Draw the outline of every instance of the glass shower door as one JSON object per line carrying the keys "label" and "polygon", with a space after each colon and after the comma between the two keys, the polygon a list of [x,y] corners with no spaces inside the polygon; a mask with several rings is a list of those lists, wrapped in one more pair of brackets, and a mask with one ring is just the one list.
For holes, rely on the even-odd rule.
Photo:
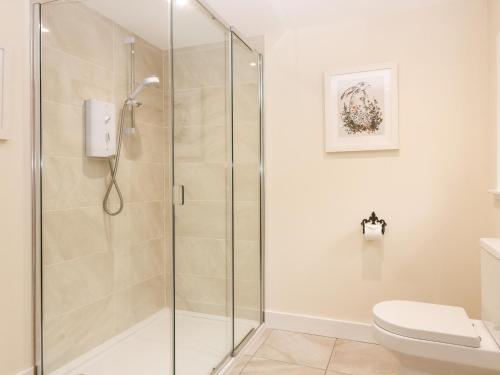
{"label": "glass shower door", "polygon": [[[35,25],[40,34],[34,41],[39,53],[41,92],[36,92],[41,114],[40,123],[36,130],[40,201],[37,214],[40,218],[38,243],[41,280],[40,330],[42,369],[43,375],[106,374],[134,374],[162,375],[171,373],[171,323],[170,304],[167,298],[172,286],[167,268],[170,256],[170,236],[167,209],[171,207],[170,185],[167,181],[170,135],[166,109],[169,85],[167,52],[169,48],[166,29],[158,28],[159,34],[146,36],[136,27],[134,5],[141,6],[137,1],[103,3],[99,0],[71,1],[49,1],[36,8],[40,23]],[[159,16],[154,21],[161,26],[169,23],[168,3],[159,1],[150,11]]]}
{"label": "glass shower door", "polygon": [[232,222],[231,127],[229,112],[229,31],[217,21],[195,0],[180,2],[172,2],[172,38],[174,117],[173,127],[174,199],[174,242],[175,314],[175,371],[176,375],[210,374],[232,352],[232,277],[231,256]]}
{"label": "glass shower door", "polygon": [[244,43],[237,35],[232,33],[232,82],[233,154],[234,242],[234,342],[235,348],[260,325],[262,315],[261,296],[261,147],[260,70],[261,64],[260,55]]}

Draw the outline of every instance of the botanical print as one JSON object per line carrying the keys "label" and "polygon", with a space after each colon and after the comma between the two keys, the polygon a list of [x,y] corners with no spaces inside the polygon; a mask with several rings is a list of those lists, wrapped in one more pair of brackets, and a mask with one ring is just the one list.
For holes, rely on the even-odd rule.
{"label": "botanical print", "polygon": [[346,152],[376,150],[393,150],[399,148],[398,103],[397,63],[387,63],[363,68],[355,68],[348,70],[334,71],[325,73],[325,152]]}
{"label": "botanical print", "polygon": [[383,111],[384,102],[383,89],[384,81],[378,77],[365,77],[364,79],[356,81],[349,80],[339,82],[339,103],[338,107],[339,113],[339,134],[341,137],[374,135],[382,134],[384,129],[384,116]]}
{"label": "botanical print", "polygon": [[342,93],[341,98],[343,106],[341,114],[342,123],[348,134],[353,134],[365,132],[370,133],[374,133],[378,131],[379,127],[383,120],[382,113],[376,98],[371,99],[366,92],[370,85],[365,82],[361,82],[356,85],[350,87]]}

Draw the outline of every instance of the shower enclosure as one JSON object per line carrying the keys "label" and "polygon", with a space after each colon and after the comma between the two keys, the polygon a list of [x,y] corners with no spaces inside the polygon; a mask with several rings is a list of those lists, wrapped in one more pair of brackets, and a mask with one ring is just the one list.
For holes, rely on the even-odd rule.
{"label": "shower enclosure", "polygon": [[117,2],[112,0],[55,0],[33,5],[33,59],[34,115],[33,184],[36,267],[37,365],[41,374],[62,375],[162,374],[201,375],[218,373],[263,324],[263,244],[262,55],[199,0],[133,0]]}

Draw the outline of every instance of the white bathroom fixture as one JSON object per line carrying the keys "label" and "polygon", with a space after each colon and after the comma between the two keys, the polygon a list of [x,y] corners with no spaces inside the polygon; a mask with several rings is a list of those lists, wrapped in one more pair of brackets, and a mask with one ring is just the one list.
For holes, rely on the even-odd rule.
{"label": "white bathroom fixture", "polygon": [[142,90],[146,87],[154,85],[158,85],[160,82],[158,77],[154,76],[151,76],[147,77],[134,89],[130,95],[129,94],[128,100],[133,101]]}
{"label": "white bathroom fixture", "polygon": [[373,320],[374,335],[377,342],[392,352],[400,362],[400,375],[487,375],[500,374],[500,350],[498,342],[500,338],[500,296],[494,292],[500,278],[500,239],[481,239],[482,320],[471,320],[463,308],[410,301],[387,301],[377,304],[373,309]]}
{"label": "white bathroom fixture", "polygon": [[116,155],[116,132],[115,109],[114,104],[93,99],[85,100],[86,148],[86,155],[89,157],[110,157]]}

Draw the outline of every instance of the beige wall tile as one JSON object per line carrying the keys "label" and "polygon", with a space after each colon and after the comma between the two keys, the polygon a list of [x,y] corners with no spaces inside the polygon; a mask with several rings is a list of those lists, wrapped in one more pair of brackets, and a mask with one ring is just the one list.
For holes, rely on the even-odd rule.
{"label": "beige wall tile", "polygon": [[234,235],[236,240],[249,240],[258,241],[260,238],[260,206],[259,202],[235,202],[234,207]]}
{"label": "beige wall tile", "polygon": [[228,56],[228,44],[223,43],[222,43],[204,47],[198,51],[194,51],[190,59],[186,59],[187,65],[194,75],[201,86],[223,86],[226,84],[228,72],[227,60]]}
{"label": "beige wall tile", "polygon": [[176,300],[183,301],[188,303],[217,305],[225,307],[228,307],[229,292],[226,278],[218,278],[190,275],[192,274],[176,274]]}
{"label": "beige wall tile", "polygon": [[226,241],[218,239],[186,237],[176,236],[176,258],[175,256],[177,274],[193,275],[220,278],[226,278],[228,271],[226,248]]}
{"label": "beige wall tile", "polygon": [[226,172],[226,166],[221,163],[176,163],[175,175],[176,185],[185,185],[185,199],[199,201],[207,200],[214,201],[225,201],[227,197],[228,183]]}
{"label": "beige wall tile", "polygon": [[[164,103],[164,92],[162,88],[163,83],[161,80],[160,83],[156,85],[150,86],[144,89],[138,94],[137,99],[142,105],[156,109],[158,112],[158,119],[157,123],[153,121],[153,124],[160,126],[162,125],[162,115]],[[136,83],[137,85],[143,82],[140,78]],[[137,113],[141,112],[141,106],[137,112]]]}
{"label": "beige wall tile", "polygon": [[148,104],[149,103],[145,103],[136,110],[136,121],[141,122],[147,124],[158,126],[167,126],[167,120],[169,119],[168,115],[164,115],[164,111]]}
{"label": "beige wall tile", "polygon": [[246,83],[236,84],[233,93],[234,106],[233,111],[235,126],[239,126],[246,123],[250,123],[254,124],[258,127],[260,123],[260,97],[258,80],[251,83]]}
{"label": "beige wall tile", "polygon": [[204,129],[200,126],[174,126],[174,156],[176,161],[187,162],[205,162],[203,142],[203,135]]}
{"label": "beige wall tile", "polygon": [[175,155],[176,161],[197,162],[219,162],[224,163],[228,158],[227,150],[230,145],[228,140],[225,126],[183,126],[174,128],[175,138]]}
{"label": "beige wall tile", "polygon": [[248,328],[248,321],[253,321],[256,328],[260,323],[261,318],[261,314],[260,305],[257,306],[249,307],[244,307],[235,306],[235,317],[244,321],[243,325],[247,330]]}
{"label": "beige wall tile", "polygon": [[259,310],[260,304],[260,281],[240,280],[235,280],[234,295],[234,301],[235,307],[241,310]]}
{"label": "beige wall tile", "polygon": [[124,137],[123,157],[130,161],[165,163],[168,159],[168,138],[169,132],[167,127],[153,126],[138,122],[136,122],[136,130],[135,134]]}
{"label": "beige wall tile", "polygon": [[111,294],[113,290],[113,254],[110,252],[103,252],[94,254],[74,260],[44,267],[43,272],[43,277],[44,317],[60,315],[97,301]]}
{"label": "beige wall tile", "polygon": [[110,337],[115,334],[114,306],[112,296],[85,306],[79,309],[72,311],[65,315],[52,318],[44,319],[44,357],[45,371],[49,372],[56,369],[89,350],[102,343]]}
{"label": "beige wall tile", "polygon": [[118,292],[115,297],[115,319],[117,323],[117,327],[118,331],[122,331],[152,315],[163,307],[165,302],[165,293],[164,280],[162,276],[158,276],[139,284]]}
{"label": "beige wall tile", "polygon": [[234,253],[235,259],[234,263],[235,269],[235,280],[260,281],[260,241],[252,241],[236,240],[234,244]]}
{"label": "beige wall tile", "polygon": [[[134,34],[113,22],[113,28],[114,50],[113,48],[114,73],[120,76],[124,77],[128,77],[130,73],[130,46],[124,43],[126,38],[130,36],[135,36]],[[126,79],[125,82],[129,82]]]}
{"label": "beige wall tile", "polygon": [[246,123],[239,126],[234,126],[234,157],[235,163],[260,163],[260,129],[258,123]]}
{"label": "beige wall tile", "polygon": [[202,88],[202,121],[205,126],[224,126],[227,122],[227,111],[228,99],[226,95],[227,91],[227,86],[210,86]]}
{"label": "beige wall tile", "polygon": [[220,304],[207,303],[190,300],[185,299],[185,297],[181,295],[176,295],[176,310],[192,312],[211,315],[220,316],[224,316],[228,317],[231,316],[231,309],[228,303]]}
{"label": "beige wall tile", "polygon": [[44,156],[73,157],[82,157],[85,152],[85,133],[83,115],[83,106],[64,105],[47,101],[43,101],[42,122],[43,123],[42,136],[43,152]]}
{"label": "beige wall tile", "polygon": [[235,201],[260,201],[260,163],[235,163],[233,171],[234,175],[234,197]]}
{"label": "beige wall tile", "polygon": [[200,48],[189,48],[182,50],[177,50],[174,56],[175,86],[176,89],[182,89],[209,86],[224,86],[227,79],[227,52],[226,44],[222,44],[207,46]]}
{"label": "beige wall tile", "polygon": [[87,6],[71,3],[59,3],[52,5],[45,5],[42,14],[42,24],[51,31],[42,35],[43,40],[42,42],[44,46],[51,47],[99,65],[108,69],[112,69],[113,65],[113,26],[111,21],[90,10]]}
{"label": "beige wall tile", "polygon": [[107,227],[109,231],[111,246],[118,251],[123,251],[132,245],[136,245],[154,239],[163,238],[165,227],[163,222],[164,214],[163,216],[164,202],[146,202],[142,203],[126,203],[124,209],[121,214],[111,218],[106,216]]}
{"label": "beige wall tile", "polygon": [[226,239],[227,213],[226,202],[193,202],[191,201],[182,206],[177,206],[175,210],[176,228],[176,234],[180,236],[195,237],[206,237],[216,239]]}
{"label": "beige wall tile", "polygon": [[152,163],[130,163],[130,182],[130,201],[136,202],[141,201],[163,201],[165,194],[164,166],[162,164]]}
{"label": "beige wall tile", "polygon": [[158,86],[150,87],[144,90],[137,96],[137,100],[142,103],[140,107],[136,108],[136,121],[151,125],[162,126],[166,126],[163,110],[165,100],[164,93],[162,89],[162,81]]}
{"label": "beige wall tile", "polygon": [[111,246],[107,239],[107,234],[105,226],[104,215],[101,207],[89,207],[76,209],[44,212],[42,217],[43,223],[43,261],[45,265],[49,265],[86,256],[96,252],[105,252],[111,250]]}
{"label": "beige wall tile", "polygon": [[43,177],[44,181],[43,200],[43,209],[48,210],[83,207],[101,204],[106,189],[105,178],[109,172],[108,162],[104,160],[85,158],[73,158],[45,157],[43,160]]}
{"label": "beige wall tile", "polygon": [[44,99],[63,104],[70,104],[83,107],[84,100],[92,98],[107,101],[112,101],[112,71],[84,61],[75,57],[45,46],[42,49],[42,57],[43,61],[42,68],[42,90]]}
{"label": "beige wall tile", "polygon": [[175,90],[175,96],[174,94],[175,125],[176,127],[183,126],[201,126],[203,123],[203,97],[201,88],[191,88],[193,89]]}
{"label": "beige wall tile", "polygon": [[136,38],[136,57],[135,61],[136,67],[136,81],[140,82],[146,77],[153,75],[157,76],[160,80],[160,82],[163,82],[163,70],[164,72],[162,52],[157,48],[145,41],[141,38]]}
{"label": "beige wall tile", "polygon": [[196,88],[200,88],[200,84],[194,74],[195,72],[191,71],[187,63],[190,58],[190,56],[184,53],[179,53],[176,51],[173,57],[174,77],[173,82],[174,90],[184,90]]}
{"label": "beige wall tile", "polygon": [[155,239],[128,248],[121,251],[116,251],[114,255],[114,290],[117,291],[148,280],[156,276],[164,274],[164,246],[163,239]]}

